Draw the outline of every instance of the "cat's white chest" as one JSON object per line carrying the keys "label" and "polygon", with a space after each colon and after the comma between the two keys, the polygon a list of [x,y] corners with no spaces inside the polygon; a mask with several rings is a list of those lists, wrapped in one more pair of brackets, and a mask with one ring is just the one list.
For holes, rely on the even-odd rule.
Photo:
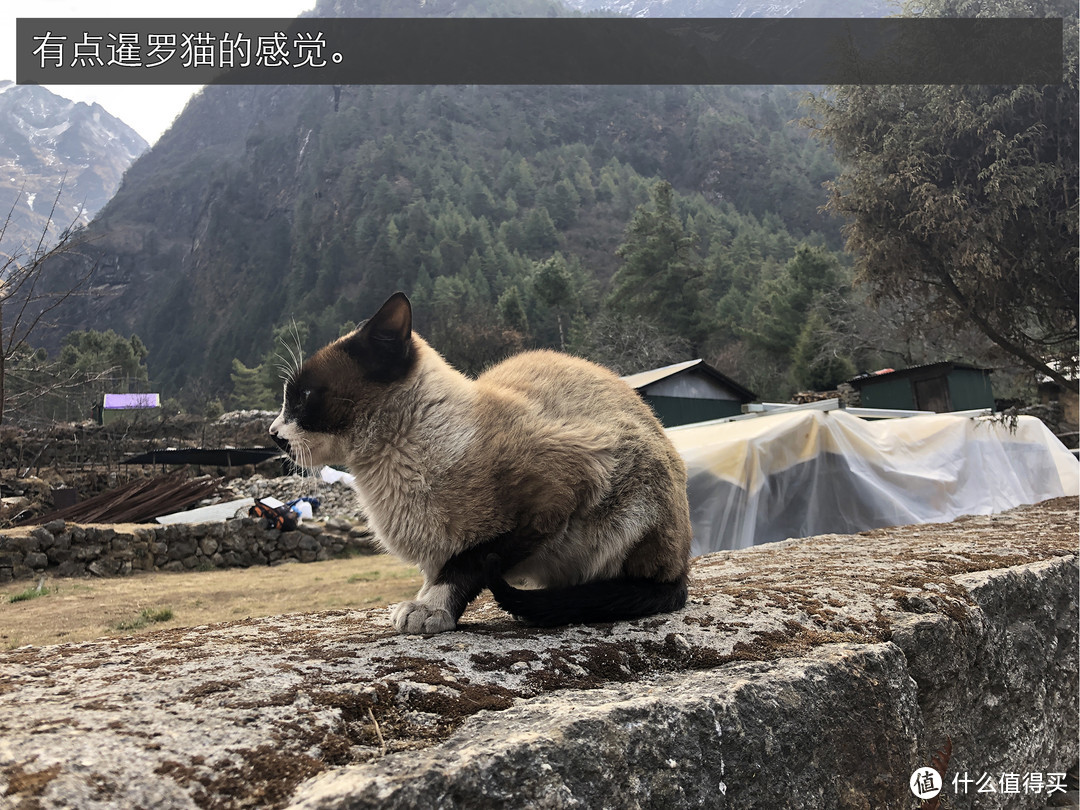
{"label": "cat's white chest", "polygon": [[426,485],[412,476],[409,481],[399,476],[385,475],[366,476],[359,474],[353,485],[360,506],[368,520],[377,540],[387,551],[427,570],[432,566],[439,567],[446,558],[440,541],[445,533],[445,526],[439,524],[441,511],[428,495]]}

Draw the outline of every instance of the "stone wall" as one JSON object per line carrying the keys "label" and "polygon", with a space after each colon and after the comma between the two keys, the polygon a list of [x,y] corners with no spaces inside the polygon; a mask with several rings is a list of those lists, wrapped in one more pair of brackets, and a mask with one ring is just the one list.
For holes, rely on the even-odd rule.
{"label": "stone wall", "polygon": [[942,808],[1042,809],[1078,759],[1078,606],[1077,499],[1070,497],[998,515],[960,519],[950,524],[879,529],[852,536],[823,536],[707,555],[693,562],[688,605],[676,613],[629,622],[544,629],[520,625],[484,596],[470,607],[457,631],[433,637],[396,635],[384,609],[282,616],[147,633],[139,637],[0,652],[0,806],[7,808],[293,808],[297,810],[551,808],[774,810],[916,810],[909,781],[951,739]]}
{"label": "stone wall", "polygon": [[215,523],[168,525],[80,526],[57,520],[38,527],[0,531],[0,582],[32,577],[45,573],[57,576],[115,576],[154,570],[176,571],[320,561],[355,553],[372,553],[374,549],[370,533],[366,528],[332,520],[325,523],[304,522],[293,532],[269,528],[266,521],[243,517]]}

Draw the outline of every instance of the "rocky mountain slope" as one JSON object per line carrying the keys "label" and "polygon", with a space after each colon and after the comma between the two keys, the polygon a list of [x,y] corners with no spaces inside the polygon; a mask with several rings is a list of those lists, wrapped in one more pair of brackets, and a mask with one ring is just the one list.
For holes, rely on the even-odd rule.
{"label": "rocky mountain slope", "polygon": [[[12,217],[0,241],[0,259],[35,248],[47,224],[51,242],[67,227],[87,224],[115,193],[127,168],[149,146],[141,136],[98,104],[90,105],[63,98],[42,87],[0,82],[0,217]],[[57,207],[49,221],[54,201]]]}
{"label": "rocky mountain slope", "polygon": [[[273,331],[296,320],[311,329],[306,342],[316,346],[338,336],[341,324],[369,316],[372,303],[401,288],[444,323],[481,323],[490,331],[499,328],[499,303],[517,287],[535,336],[544,327],[559,340],[552,307],[531,293],[533,266],[559,252],[575,268],[574,301],[592,287],[598,300],[617,265],[616,252],[635,209],[648,201],[648,187],[662,177],[687,198],[704,255],[712,241],[718,251],[743,250],[779,268],[800,239],[839,246],[838,226],[822,213],[822,184],[836,170],[828,152],[792,122],[800,116],[797,99],[787,88],[459,87],[389,87],[213,86],[196,96],[166,134],[129,171],[120,190],[88,230],[93,247],[48,272],[60,287],[95,267],[90,295],[69,303],[65,323],[138,335],[148,346],[151,379],[169,394],[200,384],[228,392],[234,357],[250,367],[274,350]],[[378,3],[321,3],[316,12],[378,15]],[[64,334],[41,331],[34,342],[53,350]],[[413,10],[445,15],[453,4],[427,3]],[[717,278],[720,293],[734,282]],[[417,327],[431,337],[431,322]]]}

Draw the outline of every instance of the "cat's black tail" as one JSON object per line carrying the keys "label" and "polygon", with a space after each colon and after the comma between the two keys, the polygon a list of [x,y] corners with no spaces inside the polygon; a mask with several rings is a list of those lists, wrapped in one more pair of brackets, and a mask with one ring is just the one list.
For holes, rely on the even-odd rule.
{"label": "cat's black tail", "polygon": [[621,578],[589,582],[567,587],[532,590],[514,588],[503,579],[501,559],[496,555],[489,555],[486,560],[487,584],[500,608],[533,625],[548,627],[568,624],[609,622],[634,619],[677,610],[685,605],[687,598],[687,582],[685,577],[670,583],[638,578]]}

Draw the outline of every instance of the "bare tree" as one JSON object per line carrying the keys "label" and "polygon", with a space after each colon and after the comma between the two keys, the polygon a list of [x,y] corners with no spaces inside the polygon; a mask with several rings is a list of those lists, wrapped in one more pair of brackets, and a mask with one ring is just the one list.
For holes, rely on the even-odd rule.
{"label": "bare tree", "polygon": [[609,368],[621,375],[627,375],[680,362],[694,358],[693,349],[689,341],[682,337],[664,332],[654,320],[646,317],[609,312],[598,314],[582,324],[571,345],[573,352]]}
{"label": "bare tree", "polygon": [[[73,221],[61,234],[58,241],[52,245],[48,244],[49,233],[63,189],[62,181],[35,247],[18,249],[9,255],[0,256],[0,367],[0,424],[2,424],[8,399],[7,376],[8,365],[16,356],[29,354],[29,337],[64,302],[84,289],[96,269],[96,263],[92,264],[63,291],[44,291],[42,279],[46,265],[54,258],[74,251],[87,242]],[[0,228],[0,243],[11,225],[15,208],[22,195],[20,191]],[[72,382],[54,377],[47,387],[54,390]]]}

